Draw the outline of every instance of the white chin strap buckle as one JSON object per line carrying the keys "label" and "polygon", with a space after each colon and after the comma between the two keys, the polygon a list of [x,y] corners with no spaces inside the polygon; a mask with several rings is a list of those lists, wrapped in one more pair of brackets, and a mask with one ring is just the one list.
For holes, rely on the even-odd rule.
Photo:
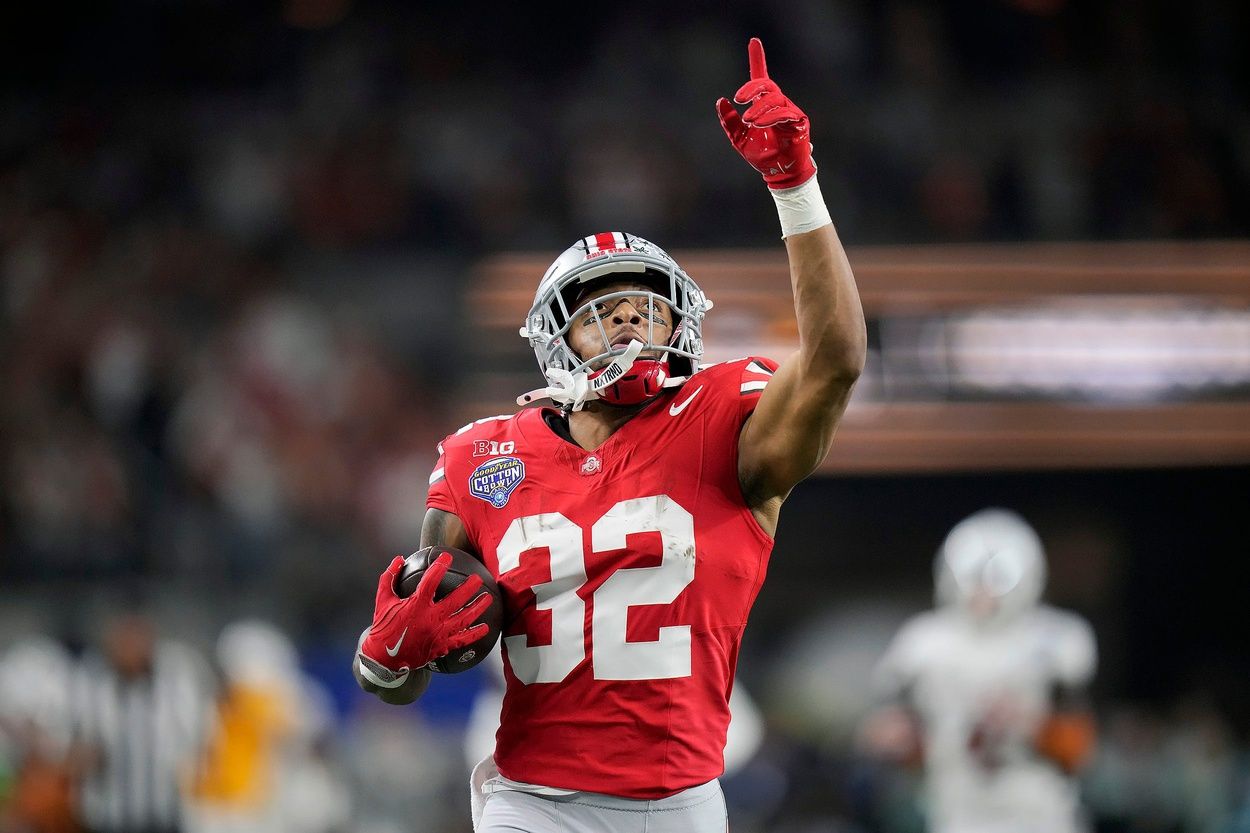
{"label": "white chin strap buckle", "polygon": [[591,379],[584,370],[574,373],[561,369],[550,368],[545,374],[550,386],[522,394],[516,399],[517,405],[526,405],[545,396],[562,405],[570,406],[573,411],[580,411],[586,402],[600,398],[600,392],[623,377],[633,365],[644,348],[643,343],[635,339],[631,341],[625,350]]}

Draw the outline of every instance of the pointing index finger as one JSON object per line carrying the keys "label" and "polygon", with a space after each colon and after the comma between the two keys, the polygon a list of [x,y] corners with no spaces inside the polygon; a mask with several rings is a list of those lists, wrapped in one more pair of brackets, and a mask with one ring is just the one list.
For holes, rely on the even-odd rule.
{"label": "pointing index finger", "polygon": [[751,80],[767,79],[768,75],[763,46],[759,38],[753,36],[748,45],[749,67],[750,76]]}

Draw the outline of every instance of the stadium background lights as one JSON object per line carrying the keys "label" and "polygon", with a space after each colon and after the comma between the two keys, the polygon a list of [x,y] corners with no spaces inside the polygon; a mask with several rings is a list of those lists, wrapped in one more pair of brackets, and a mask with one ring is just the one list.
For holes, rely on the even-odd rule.
{"label": "stadium background lights", "polygon": [[922,325],[916,347],[921,364],[931,381],[943,381],[953,389],[984,393],[1071,396],[1099,400],[1138,401],[1235,392],[1250,385],[1250,310],[1214,309],[1191,303],[1126,299],[1095,299],[1086,297],[1075,303],[1042,303],[1026,307],[981,309],[929,319]]}

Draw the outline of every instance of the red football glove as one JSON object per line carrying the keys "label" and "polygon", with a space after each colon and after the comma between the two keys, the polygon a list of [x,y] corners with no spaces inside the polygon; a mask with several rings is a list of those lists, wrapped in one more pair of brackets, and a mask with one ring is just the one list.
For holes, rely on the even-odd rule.
{"label": "red football glove", "polygon": [[758,38],[752,38],[748,45],[750,80],[735,93],[734,101],[741,105],[750,105],[741,117],[729,101],[722,97],[716,103],[721,124],[734,147],[747,162],[760,172],[771,189],[785,189],[803,184],[815,174],[816,168],[812,160],[808,117],[780,91],[776,83],[769,78],[762,43]]}
{"label": "red football glove", "polygon": [[414,592],[406,598],[397,597],[394,587],[406,560],[397,555],[379,579],[372,625],[358,652],[361,675],[382,688],[396,688],[404,683],[411,669],[418,668],[476,640],[486,633],[488,625],[483,623],[470,627],[491,602],[490,595],[481,591],[482,581],[478,575],[470,575],[467,580],[441,600],[434,601],[435,592],[452,562],[450,554],[443,553],[426,570]]}

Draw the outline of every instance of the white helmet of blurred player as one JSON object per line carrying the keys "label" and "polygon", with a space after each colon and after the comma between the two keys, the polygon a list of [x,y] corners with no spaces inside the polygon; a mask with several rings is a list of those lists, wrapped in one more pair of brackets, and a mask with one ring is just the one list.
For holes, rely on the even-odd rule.
{"label": "white helmet of blurred player", "polygon": [[[549,386],[517,397],[520,405],[546,395],[570,410],[579,410],[585,402],[596,398],[620,405],[638,404],[658,394],[663,388],[675,386],[694,373],[704,350],[701,333],[702,318],[713,305],[691,277],[661,248],[642,238],[620,232],[607,232],[583,238],[568,248],[552,263],[541,280],[520,335],[529,341]],[[598,328],[603,341],[602,351],[590,356],[578,356],[568,344],[567,336],[571,323],[597,303],[640,295],[633,289],[602,296],[587,295],[586,290],[593,281],[634,280],[647,288],[648,302],[663,301],[673,312],[672,336],[661,342],[654,338],[656,320],[649,317],[645,343],[635,341],[627,348],[612,346],[601,321]]]}
{"label": "white helmet of blurred player", "polygon": [[1038,604],[1045,586],[1047,569],[1041,540],[1031,526],[1017,513],[1001,508],[986,508],[964,519],[950,530],[938,552],[935,564],[936,599],[940,605],[956,607],[981,624],[998,625],[1015,618]]}

